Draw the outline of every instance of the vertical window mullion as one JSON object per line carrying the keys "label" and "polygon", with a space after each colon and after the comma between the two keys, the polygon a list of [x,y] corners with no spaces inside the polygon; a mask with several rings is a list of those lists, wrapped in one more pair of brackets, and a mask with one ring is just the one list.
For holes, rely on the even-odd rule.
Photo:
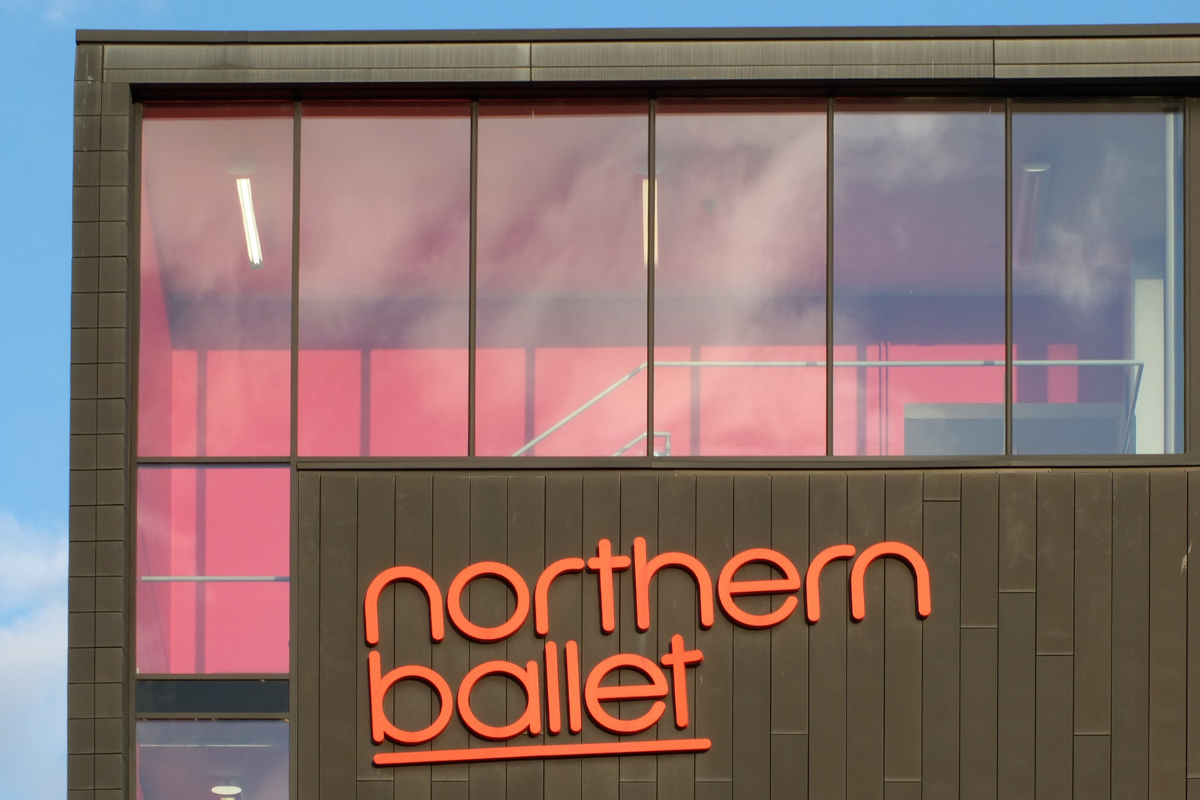
{"label": "vertical window mullion", "polygon": [[834,196],[833,191],[834,149],[834,121],[835,101],[831,96],[827,103],[826,138],[826,307],[825,311],[826,361],[826,456],[833,455],[834,426],[833,413],[834,347],[833,287],[834,249]]}
{"label": "vertical window mullion", "polygon": [[290,454],[294,468],[297,455],[298,427],[298,363],[300,242],[300,192],[301,170],[301,104],[298,99],[294,105],[293,162],[292,190],[292,252],[290,362],[291,381],[290,392]]}
{"label": "vertical window mullion", "polygon": [[656,98],[650,97],[648,108],[648,154],[647,173],[649,178],[647,184],[647,245],[646,249],[647,271],[647,359],[646,363],[647,377],[647,391],[646,456],[653,457],[656,439],[654,415],[655,345],[654,327],[655,311],[655,295],[657,212],[656,131]]}
{"label": "vertical window mullion", "polygon": [[1005,403],[1004,407],[1005,455],[1013,455],[1013,393],[1014,381],[1013,348],[1013,264],[1012,141],[1012,99],[1007,97],[1005,108],[1005,364]]}
{"label": "vertical window mullion", "polygon": [[471,106],[469,205],[468,257],[469,261],[468,296],[468,456],[474,456],[476,452],[476,349],[477,327],[477,216],[478,156],[478,100],[472,99]]}

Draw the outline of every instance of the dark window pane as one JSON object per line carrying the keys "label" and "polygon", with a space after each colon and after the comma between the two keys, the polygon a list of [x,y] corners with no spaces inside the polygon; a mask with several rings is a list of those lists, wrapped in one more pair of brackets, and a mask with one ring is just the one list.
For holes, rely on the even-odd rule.
{"label": "dark window pane", "polygon": [[289,796],[288,761],[288,725],[285,721],[265,720],[141,720],[136,723],[137,795],[140,800],[209,800],[221,796],[245,800],[287,800]]}
{"label": "dark window pane", "polygon": [[[646,104],[545,104],[531,105],[485,104],[480,108],[478,186],[478,310],[476,424],[478,455],[613,455],[633,441],[626,454],[645,454],[646,392],[646,294],[644,185],[647,177],[648,110]],[[554,429],[534,446],[530,442]]]}
{"label": "dark window pane", "polygon": [[146,106],[143,137],[138,409],[138,450],[141,455],[206,456],[288,455],[290,446],[290,338],[292,254],[292,106],[199,107]]}
{"label": "dark window pane", "polygon": [[470,162],[470,106],[457,103],[437,105],[304,106],[302,162],[298,443],[300,455],[353,456],[459,456],[467,454],[468,239]]}
{"label": "dark window pane", "polygon": [[137,669],[143,673],[285,673],[289,671],[290,470],[286,468],[198,468],[142,467],[138,471],[137,566]]}
{"label": "dark window pane", "polygon": [[210,713],[286,713],[289,709],[289,682],[285,680],[138,680],[136,684],[136,711],[142,713],[201,714]]}
{"label": "dark window pane", "polygon": [[1181,112],[1161,105],[1117,104],[1090,106],[1055,105],[1017,106],[1013,117],[1013,234],[1014,286],[1013,313],[1014,359],[1014,451],[1018,453],[1170,453],[1182,450],[1182,231]]}
{"label": "dark window pane", "polygon": [[979,103],[838,102],[834,122],[834,453],[840,455],[959,455],[1004,453],[1005,301],[1004,106]]}
{"label": "dark window pane", "polygon": [[655,410],[656,450],[676,455],[812,455],[825,453],[825,277],[826,119],[824,103],[764,102],[691,103],[662,101],[657,107],[656,162],[659,219],[655,282]]}

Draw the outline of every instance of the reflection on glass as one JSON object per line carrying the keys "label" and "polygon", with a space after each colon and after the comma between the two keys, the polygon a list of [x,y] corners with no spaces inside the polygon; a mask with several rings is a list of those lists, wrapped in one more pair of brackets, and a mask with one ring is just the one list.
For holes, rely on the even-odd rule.
{"label": "reflection on glass", "polygon": [[647,177],[648,110],[646,104],[599,103],[518,105],[495,103],[479,107],[478,186],[476,454],[481,455],[638,455],[646,453],[646,244],[644,218],[644,188]]}
{"label": "reflection on glass", "polygon": [[279,720],[140,720],[136,722],[137,800],[287,800],[289,793],[288,745],[289,735],[287,722]]}
{"label": "reflection on glass", "polygon": [[470,112],[466,103],[435,105],[305,106],[302,136],[299,396],[298,401],[298,446],[300,455],[353,456],[459,456],[467,454],[468,270],[470,151]]}
{"label": "reflection on glass", "polygon": [[834,453],[838,455],[972,455],[1004,453],[1005,247],[1004,106],[981,103],[838,102],[834,122]]}
{"label": "reflection on glass", "polygon": [[140,673],[285,673],[289,671],[290,470],[282,467],[210,468],[140,467],[137,473],[137,668]]}
{"label": "reflection on glass", "polygon": [[292,164],[293,114],[291,106],[174,107],[146,105],[143,138],[138,408],[138,451],[143,456],[215,456],[288,455],[290,447],[290,327],[292,256]]}
{"label": "reflection on glass", "polygon": [[1012,122],[1014,388],[1013,448],[1016,453],[1170,453],[1182,450],[1182,334],[1181,113],[1176,108],[1135,104],[1073,107],[1060,105],[1016,106]]}
{"label": "reflection on glass", "polygon": [[655,451],[673,455],[809,455],[825,453],[825,104],[754,101],[707,103],[661,101],[656,118],[656,163],[659,219],[655,279]]}

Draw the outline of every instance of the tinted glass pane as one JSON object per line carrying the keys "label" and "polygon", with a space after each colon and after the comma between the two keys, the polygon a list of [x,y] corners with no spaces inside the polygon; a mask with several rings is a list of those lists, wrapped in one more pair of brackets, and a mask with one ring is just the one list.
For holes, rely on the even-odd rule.
{"label": "tinted glass pane", "polygon": [[140,673],[285,673],[289,671],[290,470],[283,468],[189,468],[143,467],[138,470],[137,585],[137,666]]}
{"label": "tinted glass pane", "polygon": [[289,796],[288,773],[288,725],[285,721],[243,720],[141,720],[136,723],[137,800],[211,800],[227,796],[233,800],[286,800]]}
{"label": "tinted glass pane", "polygon": [[143,136],[138,412],[138,450],[143,455],[206,456],[288,455],[290,438],[290,327],[292,256],[292,106],[276,107],[146,107]]}
{"label": "tinted glass pane", "polygon": [[1128,104],[1086,107],[1057,105],[1016,107],[1013,118],[1013,225],[1014,283],[1013,316],[1014,356],[1014,451],[1018,453],[1168,453],[1182,450],[1182,332],[1181,115],[1177,110]]}
{"label": "tinted glass pane", "polygon": [[302,137],[300,324],[298,448],[301,455],[378,456],[447,456],[467,454],[468,245],[470,161],[470,120],[468,104],[429,106],[305,106]]}
{"label": "tinted glass pane", "polygon": [[662,101],[657,105],[656,162],[659,222],[655,290],[655,420],[657,452],[675,455],[808,455],[825,453],[825,277],[826,105],[770,102],[700,103]]}
{"label": "tinted glass pane", "polygon": [[476,426],[478,455],[613,455],[632,442],[626,454],[645,454],[646,388],[646,292],[644,188],[647,176],[648,111],[646,105],[595,104],[585,105],[543,104],[535,106],[481,105],[479,125],[477,290],[478,300]]}
{"label": "tinted glass pane", "polygon": [[834,125],[834,453],[842,455],[964,455],[1004,453],[1005,247],[1004,106],[983,104],[837,103]]}

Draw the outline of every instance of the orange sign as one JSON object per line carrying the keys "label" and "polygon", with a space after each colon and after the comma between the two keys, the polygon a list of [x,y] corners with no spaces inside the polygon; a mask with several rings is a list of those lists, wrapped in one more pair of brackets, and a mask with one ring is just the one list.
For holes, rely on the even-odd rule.
{"label": "orange sign", "polygon": [[[383,674],[379,651],[368,653],[370,716],[373,742],[380,744],[387,740],[403,745],[420,745],[435,740],[449,726],[455,707],[463,724],[477,737],[495,742],[542,734],[542,701],[546,703],[546,733],[553,737],[563,733],[562,692],[566,692],[566,730],[573,735],[582,731],[584,708],[594,724],[614,734],[629,735],[649,730],[665,715],[669,698],[677,730],[688,730],[687,670],[704,662],[700,649],[687,649],[682,633],[672,634],[669,651],[656,662],[641,655],[622,653],[601,660],[582,681],[578,643],[566,641],[561,664],[557,642],[545,641],[542,664],[531,660],[523,666],[506,661],[488,661],[469,670],[455,693],[441,674],[421,665],[403,665]],[[634,539],[632,557],[613,553],[609,539],[600,540],[595,557],[562,559],[547,566],[536,582],[532,600],[535,633],[546,638],[550,628],[549,592],[553,582],[564,574],[588,571],[596,575],[600,610],[599,626],[606,634],[615,631],[614,573],[633,569],[636,629],[643,632],[651,627],[649,588],[653,577],[662,569],[680,569],[696,583],[699,624],[705,629],[714,625],[715,605],[737,626],[763,630],[783,623],[798,609],[802,578],[797,568],[784,554],[762,547],[741,552],[723,565],[715,586],[706,567],[692,555],[669,551],[648,559],[644,537]],[[409,566],[396,566],[382,572],[369,585],[364,602],[366,642],[371,648],[379,644],[378,602],[384,587],[401,580],[420,587],[428,602],[431,641],[440,643],[445,637],[444,614],[461,636],[480,642],[498,642],[512,636],[526,624],[531,604],[529,588],[515,569],[497,562],[480,562],[464,568],[449,585],[444,604],[440,587],[425,571]],[[712,746],[706,738],[590,743],[557,743],[509,747],[379,753],[373,758],[376,766],[390,766],[521,759],[701,752]],[[849,578],[851,618],[859,622],[866,616],[864,579],[870,563],[886,557],[905,561],[915,578],[917,616],[924,618],[931,613],[930,577],[926,564],[916,549],[898,542],[880,542],[858,553],[853,545],[836,545],[816,554],[804,575],[806,618],[811,625],[820,622],[820,576],[826,565],[838,559],[854,559]],[[402,730],[388,719],[383,704],[388,691],[405,679],[426,683],[438,697],[439,713],[429,726],[419,731]],[[517,683],[526,697],[525,709],[518,719],[501,727],[486,724],[472,711],[471,694],[478,681],[499,675]],[[502,581],[514,596],[514,610],[506,622],[492,628],[472,623],[463,608],[462,593],[473,580],[485,577]],[[736,598],[748,595],[787,595],[779,607],[768,614],[753,614],[739,607]],[[629,720],[612,713],[611,703],[633,700],[653,701],[648,712]],[[766,564],[781,576],[765,580],[736,580],[737,573],[748,564]],[[605,683],[606,678],[623,670],[640,675],[640,683]]]}

